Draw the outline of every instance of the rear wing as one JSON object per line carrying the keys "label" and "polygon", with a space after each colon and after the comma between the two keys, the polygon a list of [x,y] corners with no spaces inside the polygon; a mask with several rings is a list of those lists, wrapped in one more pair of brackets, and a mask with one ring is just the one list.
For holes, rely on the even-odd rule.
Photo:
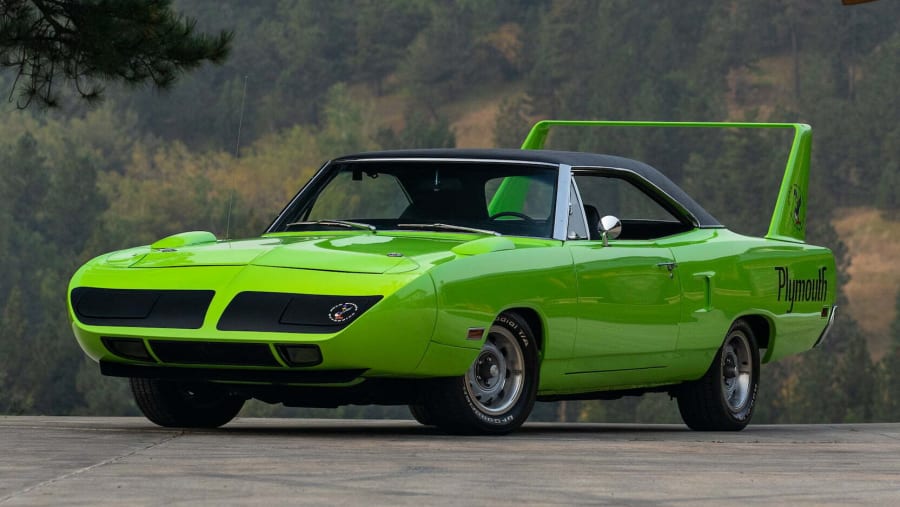
{"label": "rear wing", "polygon": [[806,216],[812,133],[810,125],[795,123],[698,122],[607,121],[577,121],[545,120],[535,124],[527,136],[520,149],[542,150],[551,126],[587,127],[649,127],[672,128],[735,128],[758,129],[794,129],[794,135],[789,156],[766,238],[794,242],[804,242],[806,229]]}

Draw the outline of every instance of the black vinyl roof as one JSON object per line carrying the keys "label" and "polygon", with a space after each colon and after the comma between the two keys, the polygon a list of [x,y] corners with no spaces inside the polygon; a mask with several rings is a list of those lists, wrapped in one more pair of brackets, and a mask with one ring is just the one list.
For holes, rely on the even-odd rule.
{"label": "black vinyl roof", "polygon": [[364,159],[422,158],[504,160],[568,165],[574,167],[593,167],[629,170],[662,190],[679,203],[696,218],[700,227],[721,227],[720,223],[673,182],[658,170],[642,162],[618,156],[578,152],[543,150],[495,149],[409,149],[358,153],[334,159],[333,162],[347,162]]}

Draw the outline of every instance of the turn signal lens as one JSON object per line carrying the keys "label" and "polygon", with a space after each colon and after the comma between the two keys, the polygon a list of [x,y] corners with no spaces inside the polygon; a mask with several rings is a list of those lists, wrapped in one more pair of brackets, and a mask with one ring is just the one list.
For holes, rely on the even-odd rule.
{"label": "turn signal lens", "polygon": [[142,339],[130,338],[118,338],[102,337],[101,339],[104,345],[109,351],[118,356],[127,359],[149,362],[154,362],[154,359],[150,355]]}

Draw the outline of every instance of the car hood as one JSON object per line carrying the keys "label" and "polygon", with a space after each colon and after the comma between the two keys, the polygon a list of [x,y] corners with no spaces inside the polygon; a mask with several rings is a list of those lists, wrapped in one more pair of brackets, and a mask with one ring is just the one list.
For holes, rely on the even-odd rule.
{"label": "car hood", "polygon": [[335,236],[280,236],[243,240],[210,242],[180,246],[176,248],[143,248],[112,255],[107,260],[108,264],[123,264],[133,268],[166,268],[177,267],[247,265],[360,273],[404,273],[455,258],[454,248],[473,242],[463,239],[399,236],[365,233]]}

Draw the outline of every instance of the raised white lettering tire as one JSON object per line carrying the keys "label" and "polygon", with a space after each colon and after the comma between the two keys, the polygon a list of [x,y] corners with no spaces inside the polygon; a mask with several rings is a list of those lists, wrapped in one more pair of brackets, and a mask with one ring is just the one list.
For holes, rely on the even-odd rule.
{"label": "raised white lettering tire", "polygon": [[538,383],[538,345],[527,322],[515,313],[504,313],[497,318],[490,328],[480,353],[465,375],[436,382],[434,396],[430,396],[424,405],[431,423],[446,432],[459,434],[506,434],[521,426],[528,417],[534,405]]}
{"label": "raised white lettering tire", "polygon": [[760,366],[759,352],[752,329],[744,321],[738,321],[733,324],[707,372],[699,380],[682,385],[676,393],[679,409],[685,424],[692,429],[700,431],[738,431],[744,429],[751,419],[757,398]]}

